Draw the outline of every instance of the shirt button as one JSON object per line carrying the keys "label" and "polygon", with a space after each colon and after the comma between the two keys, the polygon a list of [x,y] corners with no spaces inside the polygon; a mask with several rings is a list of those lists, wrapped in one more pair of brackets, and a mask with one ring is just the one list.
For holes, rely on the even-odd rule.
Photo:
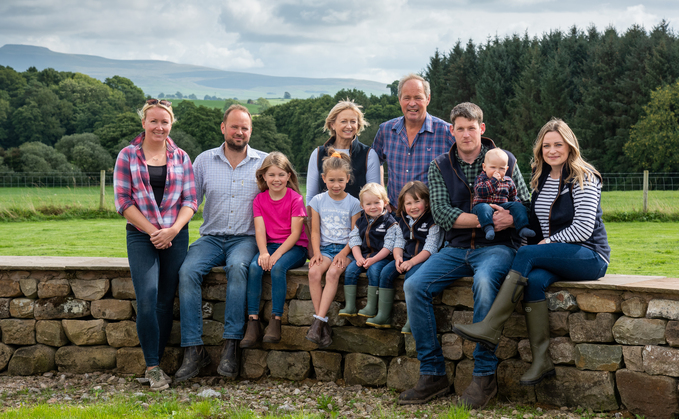
{"label": "shirt button", "polygon": [[410,170],[406,170],[406,173],[410,172],[408,171]]}

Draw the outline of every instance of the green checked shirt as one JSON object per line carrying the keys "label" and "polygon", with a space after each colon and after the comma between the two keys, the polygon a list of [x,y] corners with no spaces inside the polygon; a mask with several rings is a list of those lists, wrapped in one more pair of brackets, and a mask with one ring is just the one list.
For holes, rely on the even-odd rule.
{"label": "green checked shirt", "polygon": [[[428,173],[431,207],[433,217],[437,224],[444,230],[452,230],[455,222],[459,216],[465,212],[460,208],[452,206],[447,188],[441,172],[435,162],[431,162]],[[473,163],[470,164],[462,160],[455,149],[455,155],[468,182],[469,187],[473,192],[474,186],[474,181],[481,172],[486,152],[490,149],[483,144],[480,153]],[[530,193],[524,181],[523,177],[517,164],[513,170],[512,177],[517,189],[517,196],[525,206],[530,204]]]}

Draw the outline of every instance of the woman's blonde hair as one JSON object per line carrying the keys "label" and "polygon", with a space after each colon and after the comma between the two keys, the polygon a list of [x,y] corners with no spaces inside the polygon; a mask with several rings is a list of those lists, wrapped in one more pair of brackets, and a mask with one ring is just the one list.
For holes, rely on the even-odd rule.
{"label": "woman's blonde hair", "polygon": [[325,175],[332,170],[343,170],[347,175],[347,182],[351,181],[352,177],[352,171],[351,160],[349,155],[345,153],[336,151],[333,147],[327,147],[327,156],[323,158],[322,170],[322,174]]}
{"label": "woman's blonde hair", "polygon": [[354,103],[354,101],[347,98],[344,100],[337,103],[331,110],[326,118],[323,130],[333,135],[337,135],[331,125],[335,123],[339,114],[343,111],[349,109],[355,112],[357,116],[357,129],[356,136],[359,136],[360,134],[369,124],[364,118],[361,108],[362,106]]}
{"label": "woman's blonde hair", "polygon": [[260,168],[256,172],[256,178],[259,189],[263,192],[269,189],[264,176],[270,167],[274,166],[284,171],[290,175],[286,186],[301,195],[299,187],[297,174],[289,160],[282,152],[274,151],[269,154],[264,160]]}
{"label": "woman's blonde hair", "polygon": [[404,218],[405,210],[405,199],[406,195],[410,195],[421,200],[425,201],[425,211],[430,208],[430,200],[428,187],[424,183],[420,181],[410,181],[404,185],[399,194],[398,199],[398,203],[396,213],[397,216]]}
{"label": "woman's blonde hair", "polygon": [[148,110],[152,108],[159,108],[163,109],[169,113],[172,125],[175,121],[175,117],[172,109],[171,102],[165,100],[153,99],[149,99],[142,108],[137,110],[137,113],[141,120],[144,121],[146,117]]}
{"label": "woman's blonde hair", "polygon": [[543,156],[542,149],[544,138],[548,132],[557,132],[563,139],[569,147],[569,154],[565,164],[568,168],[569,173],[567,178],[563,180],[566,182],[575,181],[583,190],[585,181],[589,180],[594,176],[601,178],[600,173],[590,164],[585,161],[582,157],[579,148],[579,143],[575,135],[569,126],[562,120],[558,118],[554,118],[543,126],[538,134],[536,141],[533,148],[533,158],[530,165],[533,169],[533,175],[530,184],[532,189],[537,190],[539,180],[542,174],[543,166],[545,163]]}
{"label": "woman's blonde hair", "polygon": [[365,193],[370,193],[377,197],[383,201],[384,201],[385,205],[389,204],[389,200],[388,195],[386,190],[383,185],[376,183],[372,182],[364,185],[361,189],[359,193],[359,200],[362,206],[363,202],[363,197]]}

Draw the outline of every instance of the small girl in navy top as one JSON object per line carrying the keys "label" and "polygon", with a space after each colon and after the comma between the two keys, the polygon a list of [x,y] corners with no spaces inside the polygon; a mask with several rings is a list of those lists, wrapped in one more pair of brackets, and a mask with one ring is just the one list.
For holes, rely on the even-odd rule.
{"label": "small girl in navy top", "polygon": [[[350,236],[349,245],[355,260],[350,263],[344,275],[345,308],[340,311],[339,316],[355,316],[374,317],[377,313],[377,296],[380,274],[383,268],[392,260],[391,254],[400,231],[398,224],[392,215],[385,209],[389,202],[385,188],[378,183],[368,183],[361,190],[359,194],[360,203],[363,210]],[[362,310],[358,311],[356,307],[357,279],[362,272],[367,272],[369,282],[367,304]]]}
{"label": "small girl in navy top", "polygon": [[[438,251],[441,241],[441,236],[439,226],[435,224],[429,205],[429,191],[426,185],[420,181],[412,181],[404,185],[399,195],[396,216],[400,230],[393,251],[394,260],[387,264],[380,274],[378,312],[377,316],[368,320],[365,324],[380,328],[390,328],[391,324],[394,293],[393,282],[400,274],[404,274],[406,280],[415,273],[430,256]],[[410,334],[409,320],[402,329],[402,333]]]}
{"label": "small girl in navy top", "polygon": [[303,199],[299,191],[297,175],[287,157],[279,152],[272,152],[264,160],[256,175],[258,186],[262,192],[256,196],[253,202],[253,210],[256,240],[259,251],[254,257],[250,265],[247,286],[247,306],[249,318],[245,335],[240,344],[240,348],[248,348],[256,345],[260,337],[260,328],[259,317],[263,271],[270,271],[272,287],[272,314],[263,338],[264,343],[278,343],[281,339],[281,317],[283,313],[287,286],[286,278],[288,270],[302,266],[306,261],[308,240],[304,230],[304,220],[306,216],[306,210]]}

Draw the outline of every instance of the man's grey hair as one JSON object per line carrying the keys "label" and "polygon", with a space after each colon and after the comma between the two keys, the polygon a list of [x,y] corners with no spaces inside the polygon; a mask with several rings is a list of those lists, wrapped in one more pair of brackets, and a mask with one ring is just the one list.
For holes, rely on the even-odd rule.
{"label": "man's grey hair", "polygon": [[399,81],[397,94],[399,99],[401,98],[402,90],[403,86],[407,81],[412,80],[418,80],[423,83],[424,91],[426,98],[429,98],[431,93],[430,86],[429,82],[425,80],[422,76],[413,73],[409,73],[401,78]]}

